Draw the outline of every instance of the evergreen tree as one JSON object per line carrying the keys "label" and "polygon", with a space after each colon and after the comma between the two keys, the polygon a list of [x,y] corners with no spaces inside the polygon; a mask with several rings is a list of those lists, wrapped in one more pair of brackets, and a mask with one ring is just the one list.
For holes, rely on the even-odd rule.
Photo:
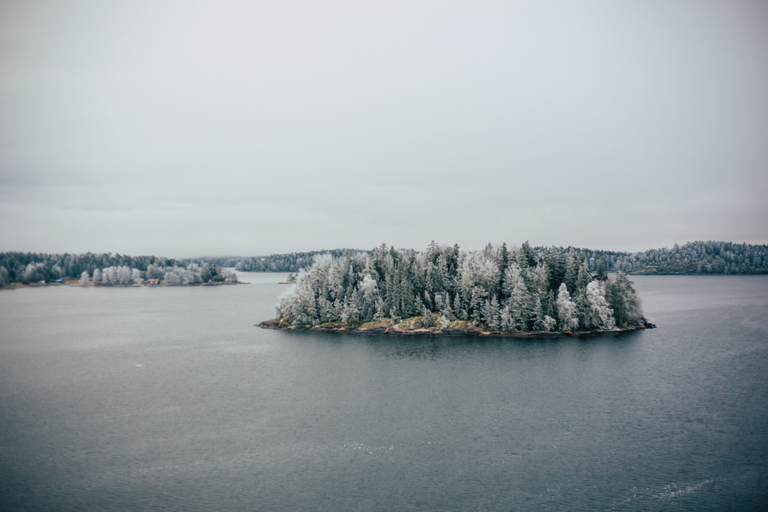
{"label": "evergreen tree", "polygon": [[485,324],[492,330],[498,330],[500,326],[500,309],[498,300],[496,295],[493,295],[490,300],[486,299],[485,307],[483,313],[483,319]]}
{"label": "evergreen tree", "polygon": [[522,268],[534,267],[536,265],[536,261],[531,248],[528,241],[527,241],[522,244],[517,254],[517,261],[518,265]]}
{"label": "evergreen tree", "polygon": [[608,279],[604,258],[600,258],[597,269],[596,279],[603,282],[607,281]]}
{"label": "evergreen tree", "polygon": [[638,326],[642,324],[643,318],[643,314],[641,304],[631,283],[624,273],[619,272],[615,280],[606,284],[605,296],[610,308],[612,309],[615,320],[618,327]]}
{"label": "evergreen tree", "polygon": [[425,306],[422,306],[422,316],[424,327],[429,328],[435,326],[436,322],[435,318],[431,311]]}

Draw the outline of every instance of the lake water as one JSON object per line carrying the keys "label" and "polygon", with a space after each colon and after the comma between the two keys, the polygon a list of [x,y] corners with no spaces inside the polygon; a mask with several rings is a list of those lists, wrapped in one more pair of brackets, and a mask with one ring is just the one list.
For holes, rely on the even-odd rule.
{"label": "lake water", "polygon": [[251,285],[183,288],[90,288],[54,287],[0,292],[0,510],[131,510],[226,511],[559,510],[768,511],[768,276],[639,276],[633,278],[655,330],[622,335],[525,341],[509,339],[360,337],[261,330],[253,324],[273,316],[283,274],[241,274]]}

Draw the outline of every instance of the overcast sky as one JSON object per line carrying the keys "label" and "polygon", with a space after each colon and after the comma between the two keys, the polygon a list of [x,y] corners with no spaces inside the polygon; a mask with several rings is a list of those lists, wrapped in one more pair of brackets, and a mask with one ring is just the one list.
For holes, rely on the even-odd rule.
{"label": "overcast sky", "polygon": [[422,249],[432,240],[478,249],[490,241],[634,251],[697,240],[768,243],[768,1],[431,1],[125,2],[3,0],[0,4],[0,251],[111,252],[170,256],[253,255],[343,247],[367,249],[382,243]]}

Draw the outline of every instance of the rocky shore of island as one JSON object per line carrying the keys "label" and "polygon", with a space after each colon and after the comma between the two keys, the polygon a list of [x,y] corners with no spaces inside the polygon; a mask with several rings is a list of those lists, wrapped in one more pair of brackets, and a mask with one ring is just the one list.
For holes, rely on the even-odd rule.
{"label": "rocky shore of island", "polygon": [[286,318],[276,318],[259,323],[257,326],[266,329],[275,329],[291,331],[306,331],[332,333],[362,335],[425,336],[466,336],[489,337],[529,338],[537,338],[567,336],[585,337],[606,334],[617,334],[655,328],[656,326],[645,319],[638,325],[624,328],[565,331],[504,331],[491,329],[484,325],[476,325],[469,321],[455,320],[442,327],[437,325],[426,328],[423,317],[415,317],[396,322],[386,319],[356,325],[337,322],[331,322],[314,325],[291,324]]}

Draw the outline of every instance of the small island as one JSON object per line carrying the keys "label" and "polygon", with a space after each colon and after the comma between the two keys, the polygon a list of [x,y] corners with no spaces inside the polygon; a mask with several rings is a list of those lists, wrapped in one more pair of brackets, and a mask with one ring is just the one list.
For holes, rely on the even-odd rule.
{"label": "small island", "polygon": [[299,273],[293,286],[282,295],[276,308],[277,318],[257,324],[263,328],[360,334],[415,335],[455,335],[539,337],[557,334],[583,335],[632,331],[656,327],[644,318],[640,301],[630,280],[622,272],[610,278],[601,265],[593,275],[582,253],[572,252],[566,256],[559,250],[546,251],[537,258],[527,241],[518,248],[488,245],[481,251],[461,251],[458,246],[441,246],[433,242],[424,252],[397,250],[384,244],[367,253],[346,253],[341,257],[319,256],[310,268]]}

